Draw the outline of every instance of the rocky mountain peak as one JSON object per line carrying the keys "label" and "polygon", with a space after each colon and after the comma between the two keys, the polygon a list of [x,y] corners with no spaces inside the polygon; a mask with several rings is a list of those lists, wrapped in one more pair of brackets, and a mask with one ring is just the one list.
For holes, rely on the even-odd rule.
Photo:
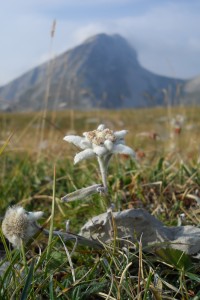
{"label": "rocky mountain peak", "polygon": [[2,110],[2,102],[9,110],[38,110],[43,109],[46,89],[49,76],[49,65],[51,66],[50,79],[50,87],[48,101],[48,109],[72,108],[79,109],[91,109],[97,107],[118,109],[118,108],[151,106],[163,104],[163,95],[162,90],[170,88],[172,97],[178,83],[182,83],[183,81],[171,78],[156,75],[143,68],[138,61],[136,52],[126,40],[118,34],[110,35],[102,33],[89,38],[84,42],[78,46],[58,56],[51,62],[40,65],[19,77],[8,84],[0,88],[0,107]]}

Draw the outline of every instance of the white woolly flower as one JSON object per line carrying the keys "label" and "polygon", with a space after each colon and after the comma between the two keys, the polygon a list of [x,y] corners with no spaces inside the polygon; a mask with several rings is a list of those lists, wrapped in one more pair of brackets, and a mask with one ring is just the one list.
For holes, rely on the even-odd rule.
{"label": "white woolly flower", "polygon": [[124,138],[128,131],[124,130],[118,131],[113,131],[105,127],[102,123],[96,130],[83,133],[83,137],[79,136],[72,135],[68,135],[64,137],[65,141],[72,143],[76,146],[84,150],[75,155],[74,162],[75,164],[85,159],[96,156],[105,159],[117,153],[121,154],[125,154],[134,157],[135,155],[134,151],[129,147],[125,145]]}
{"label": "white woolly flower", "polygon": [[37,224],[37,220],[43,216],[43,212],[39,211],[40,212],[27,212],[23,207],[19,206],[14,206],[8,208],[2,223],[2,229],[3,233],[5,236],[14,247],[19,248],[21,244],[21,240],[25,242],[26,242],[37,232],[39,228]]}
{"label": "white woolly flower", "polygon": [[178,115],[180,114],[176,115],[173,119],[172,117],[171,122],[172,127],[175,131],[176,133],[180,133],[185,121],[185,117],[182,115]]}

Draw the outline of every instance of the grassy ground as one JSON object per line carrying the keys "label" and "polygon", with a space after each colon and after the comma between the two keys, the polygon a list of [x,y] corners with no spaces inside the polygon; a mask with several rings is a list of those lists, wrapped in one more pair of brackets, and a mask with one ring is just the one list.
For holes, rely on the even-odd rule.
{"label": "grassy ground", "polygon": [[[98,124],[104,123],[114,130],[129,129],[125,143],[136,151],[137,163],[122,155],[113,158],[109,170],[109,192],[117,209],[142,208],[146,209],[167,225],[177,225],[180,220],[180,214],[185,214],[183,225],[190,224],[199,226],[200,210],[197,202],[200,196],[199,139],[200,121],[199,117],[200,109],[181,107],[168,110],[162,108],[138,110],[79,112],[49,112],[44,123],[41,113],[1,114],[0,119],[1,128],[0,137],[0,159],[1,163],[0,186],[0,215],[3,216],[7,206],[19,203],[29,211],[40,210],[45,211],[45,217],[41,223],[45,223],[52,211],[52,198],[55,203],[54,228],[65,230],[65,221],[70,218],[70,230],[76,234],[87,219],[104,211],[105,207],[100,196],[91,197],[84,201],[77,201],[66,204],[59,202],[62,196],[77,189],[99,182],[100,178],[95,160],[84,161],[76,166],[73,165],[73,156],[78,150],[61,139],[71,131],[80,135],[82,132],[95,129]],[[6,248],[6,256],[2,263],[3,272],[0,281],[2,299],[114,299],[200,299],[200,265],[199,260],[175,251],[142,252],[142,245],[138,242],[135,251],[124,252],[113,245],[105,245],[102,251],[93,250],[87,247],[77,247],[71,256],[74,243],[67,243],[65,247],[60,239],[55,238],[50,242],[40,235],[33,243],[25,248],[26,259],[22,257],[21,251],[11,249],[1,236],[2,248]],[[185,118],[179,129],[171,121],[179,114]],[[57,176],[54,178],[54,164]],[[52,196],[55,183],[55,197]]]}

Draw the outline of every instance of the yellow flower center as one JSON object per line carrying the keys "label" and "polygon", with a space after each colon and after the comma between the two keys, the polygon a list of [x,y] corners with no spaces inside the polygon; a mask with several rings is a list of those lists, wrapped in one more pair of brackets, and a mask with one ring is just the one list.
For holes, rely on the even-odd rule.
{"label": "yellow flower center", "polygon": [[89,141],[94,144],[99,145],[104,144],[105,141],[108,140],[112,142],[113,142],[117,139],[116,138],[113,131],[107,128],[106,129],[99,131],[101,130],[96,130],[88,132],[87,132],[86,136]]}

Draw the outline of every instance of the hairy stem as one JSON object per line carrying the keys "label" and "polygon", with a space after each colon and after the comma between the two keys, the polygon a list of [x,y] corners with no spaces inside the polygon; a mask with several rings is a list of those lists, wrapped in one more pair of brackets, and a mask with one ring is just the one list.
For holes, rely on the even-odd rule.
{"label": "hairy stem", "polygon": [[111,203],[110,198],[108,192],[107,174],[107,173],[109,161],[112,155],[111,155],[104,157],[99,157],[98,155],[98,161],[100,170],[101,178],[102,176],[102,181],[104,189],[103,195],[106,203],[107,208],[109,208],[111,207]]}
{"label": "hairy stem", "polygon": [[100,171],[100,172],[102,178],[102,182],[105,189],[105,193],[107,193],[108,186],[107,183],[107,166],[106,166],[104,161],[103,158],[98,156],[98,160]]}

